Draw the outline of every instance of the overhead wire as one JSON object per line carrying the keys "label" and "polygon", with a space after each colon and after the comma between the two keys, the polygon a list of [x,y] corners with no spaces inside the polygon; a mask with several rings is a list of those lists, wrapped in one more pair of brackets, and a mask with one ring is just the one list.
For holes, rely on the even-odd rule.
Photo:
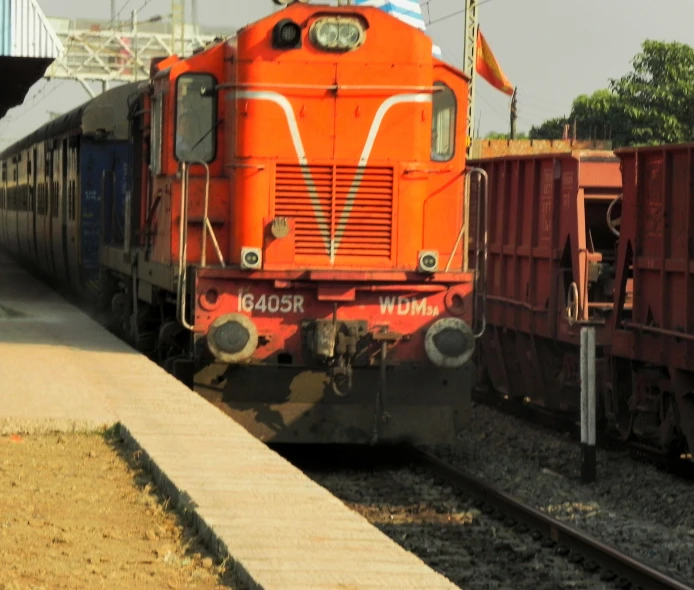
{"label": "overhead wire", "polygon": [[[429,19],[429,22],[425,23],[428,26],[433,24],[437,24],[445,21],[456,16],[463,14],[467,11],[467,5],[466,7],[453,12],[447,15],[433,20]],[[475,3],[475,8],[476,8],[492,1],[493,0],[481,0]],[[426,4],[428,9],[430,3],[436,0],[426,0],[426,2],[419,4],[422,5]]]}
{"label": "overhead wire", "polygon": [[115,25],[120,15],[123,11],[130,3],[133,0],[125,0],[125,3],[121,7],[111,19],[108,23],[105,28],[108,29],[115,28]]}

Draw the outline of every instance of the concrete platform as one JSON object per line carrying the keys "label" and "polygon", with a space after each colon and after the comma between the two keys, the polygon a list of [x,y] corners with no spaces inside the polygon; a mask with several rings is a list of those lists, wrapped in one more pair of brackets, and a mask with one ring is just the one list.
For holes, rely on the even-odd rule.
{"label": "concrete platform", "polygon": [[241,581],[257,588],[299,590],[308,589],[453,589],[458,587],[396,544],[229,418],[58,296],[0,253],[0,431],[27,433],[66,430],[86,430],[119,423],[125,438],[144,452],[161,486],[197,523],[210,545],[223,557],[231,557]]}

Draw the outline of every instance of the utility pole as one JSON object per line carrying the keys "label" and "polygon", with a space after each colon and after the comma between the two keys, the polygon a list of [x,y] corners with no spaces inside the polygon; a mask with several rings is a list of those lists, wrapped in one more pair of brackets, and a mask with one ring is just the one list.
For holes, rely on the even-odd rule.
{"label": "utility pole", "polygon": [[512,97],[511,101],[510,114],[510,140],[516,139],[517,110],[517,88],[515,88]]}
{"label": "utility pole", "polygon": [[[172,10],[171,53],[180,57],[182,57],[185,52],[184,42],[185,34],[185,0],[172,0]],[[177,33],[180,33],[180,46],[177,47],[178,43]]]}
{"label": "utility pole", "polygon": [[196,38],[199,34],[198,5],[198,0],[191,0],[192,21],[193,29],[193,34]]}
{"label": "utility pole", "polygon": [[464,62],[464,72],[469,76],[470,80],[469,86],[468,117],[468,126],[467,130],[468,144],[467,149],[469,157],[472,144],[473,133],[475,128],[474,123],[474,119],[476,76],[477,43],[478,29],[478,11],[477,4],[478,0],[467,0],[465,16],[466,20],[465,33]]}
{"label": "utility pole", "polygon": [[[467,115],[466,146],[466,154],[469,159],[472,154],[473,140],[475,129],[474,115],[475,111],[475,92],[478,27],[478,15],[477,0],[466,0],[465,21],[464,73],[470,78]],[[469,218],[471,193],[471,181],[469,177],[464,181],[464,197],[466,221],[463,240],[463,270],[467,272],[469,263],[468,248],[471,222]]]}
{"label": "utility pole", "polygon": [[116,5],[116,0],[111,0],[111,27],[114,28],[116,27],[117,10]]}

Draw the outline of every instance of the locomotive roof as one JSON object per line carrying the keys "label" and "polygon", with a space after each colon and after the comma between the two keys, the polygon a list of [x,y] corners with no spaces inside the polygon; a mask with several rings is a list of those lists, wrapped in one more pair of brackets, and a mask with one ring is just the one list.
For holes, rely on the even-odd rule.
{"label": "locomotive roof", "polygon": [[128,115],[128,98],[136,92],[141,82],[132,82],[111,89],[84,103],[59,117],[46,123],[34,131],[5,149],[0,155],[0,159],[6,159],[28,148],[36,143],[66,134],[94,135],[105,132],[110,139],[119,140],[127,139],[129,134]]}

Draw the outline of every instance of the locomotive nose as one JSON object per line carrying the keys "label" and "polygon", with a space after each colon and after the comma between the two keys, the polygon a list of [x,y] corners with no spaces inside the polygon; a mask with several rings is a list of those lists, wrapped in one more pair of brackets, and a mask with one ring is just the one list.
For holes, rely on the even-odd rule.
{"label": "locomotive nose", "polygon": [[424,345],[427,356],[436,366],[444,368],[457,368],[469,361],[474,351],[475,345],[475,339],[472,331],[466,322],[458,318],[446,318],[437,320],[426,332]]}

